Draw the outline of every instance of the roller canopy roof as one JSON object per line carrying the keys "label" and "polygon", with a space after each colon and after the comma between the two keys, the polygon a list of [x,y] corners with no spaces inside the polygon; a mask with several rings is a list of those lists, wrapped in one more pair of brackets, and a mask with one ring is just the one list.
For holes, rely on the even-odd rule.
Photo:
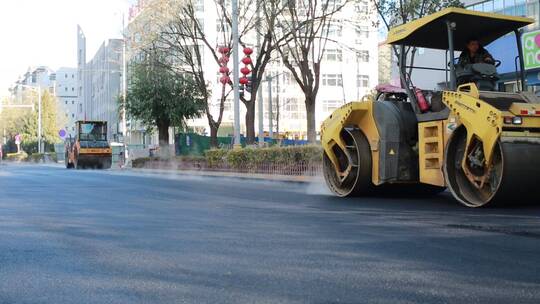
{"label": "roller canopy roof", "polygon": [[454,46],[455,50],[462,50],[469,38],[477,38],[481,44],[485,46],[502,36],[508,33],[527,25],[534,23],[533,19],[521,17],[517,17],[498,14],[473,11],[460,8],[448,8],[438,12],[393,28],[389,31],[386,43],[445,50],[449,48],[446,21],[455,22],[456,26],[454,32]]}

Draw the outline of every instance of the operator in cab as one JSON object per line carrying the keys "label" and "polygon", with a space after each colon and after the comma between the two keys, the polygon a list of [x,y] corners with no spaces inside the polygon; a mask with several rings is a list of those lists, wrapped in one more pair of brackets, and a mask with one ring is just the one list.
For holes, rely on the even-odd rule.
{"label": "operator in cab", "polygon": [[467,65],[471,64],[482,63],[495,64],[495,61],[491,54],[479,43],[478,39],[474,38],[469,38],[465,46],[465,49],[460,55],[458,63],[461,67],[465,67]]}

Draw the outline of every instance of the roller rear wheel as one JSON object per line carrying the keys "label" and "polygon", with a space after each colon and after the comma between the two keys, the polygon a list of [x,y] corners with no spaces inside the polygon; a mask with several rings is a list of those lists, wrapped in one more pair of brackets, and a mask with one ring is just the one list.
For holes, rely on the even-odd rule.
{"label": "roller rear wheel", "polygon": [[370,192],[374,187],[371,181],[372,167],[371,163],[372,161],[369,143],[363,133],[358,128],[346,128],[341,131],[341,136],[346,145],[346,151],[342,151],[338,146],[334,146],[334,152],[337,158],[339,165],[339,172],[338,174],[328,156],[324,152],[323,159],[323,171],[326,183],[332,192],[341,197],[361,195]]}
{"label": "roller rear wheel", "polygon": [[[524,142],[497,142],[494,148],[491,162],[488,166],[485,162],[481,141],[474,139],[469,149],[465,148],[467,135],[465,128],[456,130],[447,145],[444,169],[445,178],[449,188],[456,199],[466,206],[471,207],[482,207],[486,206],[528,204],[535,200],[533,195],[537,190],[538,185],[537,178],[540,173],[540,145]],[[465,155],[465,170],[461,164]]]}

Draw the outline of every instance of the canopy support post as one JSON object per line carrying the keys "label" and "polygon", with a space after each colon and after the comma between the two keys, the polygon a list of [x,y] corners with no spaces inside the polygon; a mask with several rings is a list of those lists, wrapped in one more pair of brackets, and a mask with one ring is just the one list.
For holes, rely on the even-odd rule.
{"label": "canopy support post", "polygon": [[520,70],[519,77],[520,75],[521,89],[522,91],[526,91],[525,72],[524,66],[523,51],[522,43],[521,38],[521,30],[514,30],[515,35],[517,44]]}
{"label": "canopy support post", "polygon": [[454,44],[453,33],[456,27],[456,23],[449,20],[447,20],[446,23],[447,27],[448,39],[448,50],[450,57],[450,90],[455,91],[457,87],[456,83],[455,64]]}

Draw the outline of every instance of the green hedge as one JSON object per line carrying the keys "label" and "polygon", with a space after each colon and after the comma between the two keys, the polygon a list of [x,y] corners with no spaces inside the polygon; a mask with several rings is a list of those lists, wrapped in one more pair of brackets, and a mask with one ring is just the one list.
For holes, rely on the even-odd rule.
{"label": "green hedge", "polygon": [[57,162],[57,157],[56,153],[33,153],[26,158],[26,161],[38,163],[41,162]]}
{"label": "green hedge", "polygon": [[132,165],[135,168],[143,168],[146,166],[151,167],[154,165],[179,163],[184,162],[194,164],[204,165],[208,168],[228,167],[234,169],[254,169],[266,164],[281,164],[286,166],[299,164],[310,165],[320,165],[322,162],[322,146],[310,145],[308,146],[272,147],[265,148],[251,147],[231,150],[217,149],[207,150],[203,157],[193,156],[180,156],[170,159],[164,159],[157,157],[146,157],[133,160]]}
{"label": "green hedge", "polygon": [[322,147],[313,145],[308,146],[273,147],[265,148],[248,148],[228,150],[212,150],[206,151],[205,156],[207,163],[209,167],[214,167],[226,162],[231,168],[238,168],[255,167],[261,164],[270,163],[277,163],[286,164],[299,163],[320,164],[322,161]]}
{"label": "green hedge", "polygon": [[206,161],[205,157],[201,156],[177,156],[175,157],[170,159],[166,159],[158,157],[145,157],[134,159],[132,162],[132,167],[135,168],[143,168],[148,164],[153,162],[157,163],[158,162],[164,163],[185,162],[202,162]]}
{"label": "green hedge", "polygon": [[6,160],[13,161],[24,161],[28,158],[28,154],[25,152],[23,151],[19,153],[10,153],[5,156]]}

